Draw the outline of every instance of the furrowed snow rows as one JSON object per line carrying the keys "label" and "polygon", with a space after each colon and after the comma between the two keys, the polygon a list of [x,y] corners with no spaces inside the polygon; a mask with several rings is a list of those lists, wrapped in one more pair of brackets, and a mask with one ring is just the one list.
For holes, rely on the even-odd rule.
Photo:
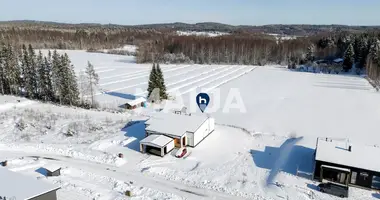
{"label": "furrowed snow rows", "polygon": [[[228,66],[189,65],[181,65],[177,66],[170,66],[172,67],[164,66],[162,68],[163,70],[168,93],[171,94],[178,92],[182,95],[198,89],[203,89],[208,91],[218,87],[247,73],[253,70],[256,67],[246,66]],[[148,85],[148,79],[150,70],[149,66],[145,69],[139,70],[129,73],[124,73],[122,72],[117,75],[111,75],[109,76],[105,73],[100,75],[99,92],[96,93],[97,96],[108,95],[104,92],[115,92],[123,94],[132,94],[136,96],[141,95],[146,95],[146,89]]]}

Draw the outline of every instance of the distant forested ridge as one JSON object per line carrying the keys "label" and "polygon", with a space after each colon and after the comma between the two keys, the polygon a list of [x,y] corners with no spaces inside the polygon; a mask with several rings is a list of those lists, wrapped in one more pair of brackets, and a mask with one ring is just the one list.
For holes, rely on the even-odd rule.
{"label": "distant forested ridge", "polygon": [[[97,24],[67,24],[48,22],[26,21],[0,22],[0,38],[3,43],[19,46],[23,44],[31,44],[36,48],[73,49],[85,49],[90,50],[115,48],[128,44],[138,45],[136,59],[138,63],[153,62],[177,63],[222,64],[235,64],[258,65],[274,64],[293,65],[312,63],[317,60],[333,60],[338,57],[344,59],[342,70],[349,71],[354,65],[356,69],[364,69],[371,79],[376,79],[380,76],[379,69],[380,30],[378,26],[311,25],[276,25],[254,26],[235,26],[210,22],[193,24],[179,23],[126,26],[109,24],[105,25]],[[224,32],[229,34],[212,37],[191,35],[183,36],[178,35],[176,31]],[[281,36],[293,36],[294,38],[287,38]]]}

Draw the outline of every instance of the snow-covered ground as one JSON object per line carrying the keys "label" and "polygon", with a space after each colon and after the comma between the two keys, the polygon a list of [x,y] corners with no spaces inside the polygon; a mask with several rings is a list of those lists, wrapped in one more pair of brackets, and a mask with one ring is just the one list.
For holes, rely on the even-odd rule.
{"label": "snow-covered ground", "polygon": [[[180,108],[184,105],[195,114],[202,115],[195,104],[195,95],[201,91],[207,91],[212,99],[206,112],[216,119],[216,130],[195,148],[189,148],[189,153],[182,159],[174,158],[175,150],[162,158],[139,153],[139,142],[145,135],[143,121],[153,112],[151,108],[143,108],[136,112],[114,113],[60,107],[8,96],[0,96],[0,153],[0,161],[7,159],[9,169],[35,177],[42,177],[40,168],[49,164],[57,164],[63,167],[62,176],[46,179],[62,187],[58,192],[59,200],[70,199],[126,199],[123,192],[130,189],[133,195],[132,199],[255,199],[260,200],[289,199],[293,200],[326,199],[339,199],[315,190],[318,183],[297,176],[297,168],[304,177],[312,171],[312,160],[317,137],[327,137],[348,138],[353,142],[374,145],[379,143],[378,125],[380,121],[380,96],[365,79],[354,76],[333,75],[295,72],[276,66],[256,67],[252,66],[204,65],[162,65],[168,92],[175,97],[175,101],[167,102],[166,106]],[[151,64],[134,64],[133,57],[91,53],[80,51],[66,51],[70,57],[78,72],[84,69],[88,61],[93,63],[100,76],[100,85],[96,99],[100,102],[122,104],[125,99],[145,94]],[[350,199],[376,199],[379,195],[374,192],[354,188],[350,188]],[[117,158],[118,153],[123,153],[124,158]],[[233,107],[234,103],[240,103],[240,107]],[[102,89],[109,94],[101,94]]]}
{"label": "snow-covered ground", "polygon": [[220,36],[227,35],[230,33],[222,32],[207,32],[191,31],[177,31],[177,34],[180,35],[188,36],[191,35],[200,36],[215,37]]}

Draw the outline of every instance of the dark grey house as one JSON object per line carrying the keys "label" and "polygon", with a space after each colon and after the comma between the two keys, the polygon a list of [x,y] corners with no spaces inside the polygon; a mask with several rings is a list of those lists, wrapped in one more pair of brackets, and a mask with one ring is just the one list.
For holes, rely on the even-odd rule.
{"label": "dark grey house", "polygon": [[47,182],[43,180],[39,180],[35,177],[25,175],[11,171],[5,168],[0,168],[0,195],[4,200],[4,196],[6,199],[27,200],[57,200],[56,191],[61,188]]}
{"label": "dark grey house", "polygon": [[334,182],[347,185],[380,190],[380,159],[377,158],[380,153],[380,148],[374,146],[358,145],[354,145],[347,140],[343,140],[326,138],[318,138],[317,141],[315,155],[315,161],[313,177],[321,182],[326,181]]}

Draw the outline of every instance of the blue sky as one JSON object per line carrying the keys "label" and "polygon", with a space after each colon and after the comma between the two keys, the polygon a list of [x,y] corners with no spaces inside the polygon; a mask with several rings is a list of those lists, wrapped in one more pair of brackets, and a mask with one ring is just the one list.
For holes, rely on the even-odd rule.
{"label": "blue sky", "polygon": [[9,20],[32,20],[51,21],[73,23],[103,23],[126,24],[131,25],[153,23],[180,22],[192,23],[209,21],[225,23],[236,25],[240,24],[247,25],[280,24],[336,24],[359,25],[380,25],[380,0],[185,0],[68,0],[0,0],[0,21]]}

